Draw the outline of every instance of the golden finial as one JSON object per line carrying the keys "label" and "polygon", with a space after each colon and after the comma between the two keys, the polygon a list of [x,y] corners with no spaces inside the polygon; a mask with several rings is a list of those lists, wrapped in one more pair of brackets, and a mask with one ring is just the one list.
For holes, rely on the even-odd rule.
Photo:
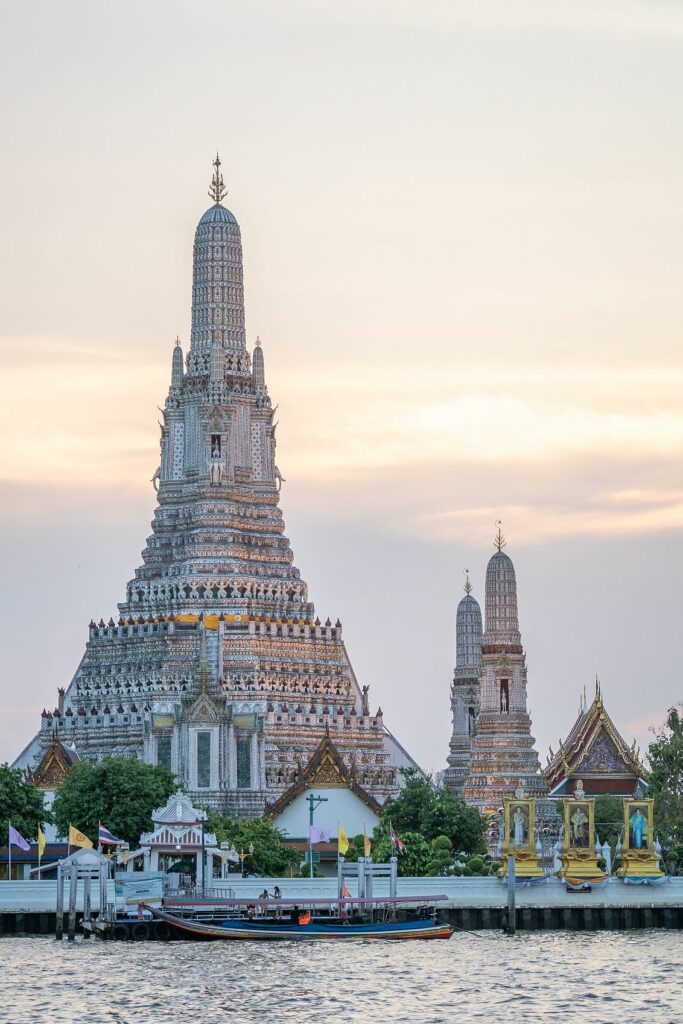
{"label": "golden finial", "polygon": [[213,162],[214,172],[210,188],[208,193],[210,198],[212,198],[216,204],[220,203],[227,193],[227,190],[224,184],[223,178],[220,172],[221,162],[217,152],[215,161]]}
{"label": "golden finial", "polygon": [[497,520],[495,525],[498,527],[498,532],[496,537],[494,541],[494,545],[497,549],[499,553],[506,544],[506,541],[503,535],[501,530],[502,522],[501,520]]}
{"label": "golden finial", "polygon": [[179,335],[177,335],[175,341],[175,345],[176,347],[180,347],[181,342],[180,341]]}
{"label": "golden finial", "polygon": [[464,590],[467,595],[469,595],[473,589],[469,577],[469,569],[464,570],[466,577],[466,581],[464,585]]}
{"label": "golden finial", "polygon": [[260,336],[257,335],[257,337],[255,343],[255,347],[257,348],[261,348],[261,343]]}

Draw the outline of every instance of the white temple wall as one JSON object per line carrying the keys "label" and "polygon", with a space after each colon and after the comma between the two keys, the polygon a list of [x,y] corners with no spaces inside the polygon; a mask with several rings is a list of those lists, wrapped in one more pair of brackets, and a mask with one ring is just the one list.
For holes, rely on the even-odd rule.
{"label": "white temple wall", "polygon": [[[332,839],[336,839],[338,826],[341,825],[349,838],[362,833],[365,826],[369,836],[380,818],[349,788],[336,788],[312,789],[310,793],[327,798],[327,803],[320,804],[314,811],[314,824],[329,831]],[[274,821],[277,827],[293,838],[307,838],[309,834],[309,807],[306,793],[295,798]]]}

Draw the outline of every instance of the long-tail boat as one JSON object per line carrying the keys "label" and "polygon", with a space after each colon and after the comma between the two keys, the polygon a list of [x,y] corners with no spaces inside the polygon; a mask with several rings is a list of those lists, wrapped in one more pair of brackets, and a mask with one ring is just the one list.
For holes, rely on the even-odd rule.
{"label": "long-tail boat", "polygon": [[368,940],[401,939],[450,939],[454,930],[450,925],[438,920],[435,904],[448,898],[442,895],[424,897],[364,899],[347,898],[328,900],[247,900],[193,901],[179,900],[168,903],[162,908],[140,904],[140,911],[169,926],[177,937],[211,940],[277,940],[306,941],[364,939]]}

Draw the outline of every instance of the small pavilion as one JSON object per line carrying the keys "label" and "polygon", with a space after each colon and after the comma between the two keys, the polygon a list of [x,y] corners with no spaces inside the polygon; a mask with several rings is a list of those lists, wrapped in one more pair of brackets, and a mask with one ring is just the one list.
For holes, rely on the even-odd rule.
{"label": "small pavilion", "polygon": [[608,795],[631,798],[638,788],[647,789],[646,771],[640,759],[640,753],[635,740],[630,747],[622,737],[605,709],[600,683],[596,680],[595,698],[588,707],[584,691],[578,717],[565,741],[560,741],[559,750],[555,754],[551,748],[543,774],[550,789],[550,797],[571,797],[580,781],[587,796]]}
{"label": "small pavilion", "polygon": [[191,859],[195,862],[195,881],[198,886],[205,885],[205,879],[213,877],[213,862],[216,857],[225,865],[234,851],[219,849],[215,834],[205,831],[206,812],[195,807],[185,793],[179,791],[170,797],[164,807],[156,809],[152,815],[153,831],[141,834],[139,849],[119,856],[125,862],[127,871],[134,871],[142,859],[142,869],[147,872],[167,871],[174,862]]}

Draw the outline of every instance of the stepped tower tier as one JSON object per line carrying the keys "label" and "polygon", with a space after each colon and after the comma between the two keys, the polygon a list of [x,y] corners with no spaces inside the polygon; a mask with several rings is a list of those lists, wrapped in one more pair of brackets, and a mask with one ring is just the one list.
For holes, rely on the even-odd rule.
{"label": "stepped tower tier", "polygon": [[496,550],[486,567],[485,628],[482,640],[482,655],[479,682],[479,710],[468,775],[462,790],[463,798],[481,808],[499,810],[503,797],[513,795],[520,781],[529,797],[545,797],[549,789],[540,771],[540,765],[531,734],[531,723],[527,709],[527,673],[518,620],[516,579],[513,563],[503,549],[505,541],[499,529],[495,544]]}
{"label": "stepped tower tier", "polygon": [[152,478],[157,497],[151,534],[119,609],[118,620],[91,622],[85,654],[71,683],[53,711],[43,711],[41,730],[15,764],[34,768],[54,735],[76,747],[80,757],[133,756],[168,765],[194,801],[232,814],[258,815],[292,785],[328,731],[353,778],[380,804],[398,791],[399,769],[415,764],[384,725],[381,709],[371,713],[367,686],[359,687],[343,642],[341,622],[320,622],[294,560],[279,504],[282,477],[276,465],[276,424],[266,382],[264,351],[257,339],[252,358],[246,347],[241,236],[236,217],[222,205],[225,189],[217,156],[210,191],[214,204],[200,219],[194,241],[191,337],[186,359],[178,338],[172,351],[170,385],[163,410],[159,465]]}
{"label": "stepped tower tier", "polygon": [[448,763],[444,778],[445,783],[456,795],[460,794],[469,769],[472,747],[476,730],[476,722],[479,712],[479,678],[482,654],[482,618],[480,606],[471,593],[472,589],[468,574],[465,586],[465,594],[458,606],[456,616],[456,663],[451,691],[452,733]]}

